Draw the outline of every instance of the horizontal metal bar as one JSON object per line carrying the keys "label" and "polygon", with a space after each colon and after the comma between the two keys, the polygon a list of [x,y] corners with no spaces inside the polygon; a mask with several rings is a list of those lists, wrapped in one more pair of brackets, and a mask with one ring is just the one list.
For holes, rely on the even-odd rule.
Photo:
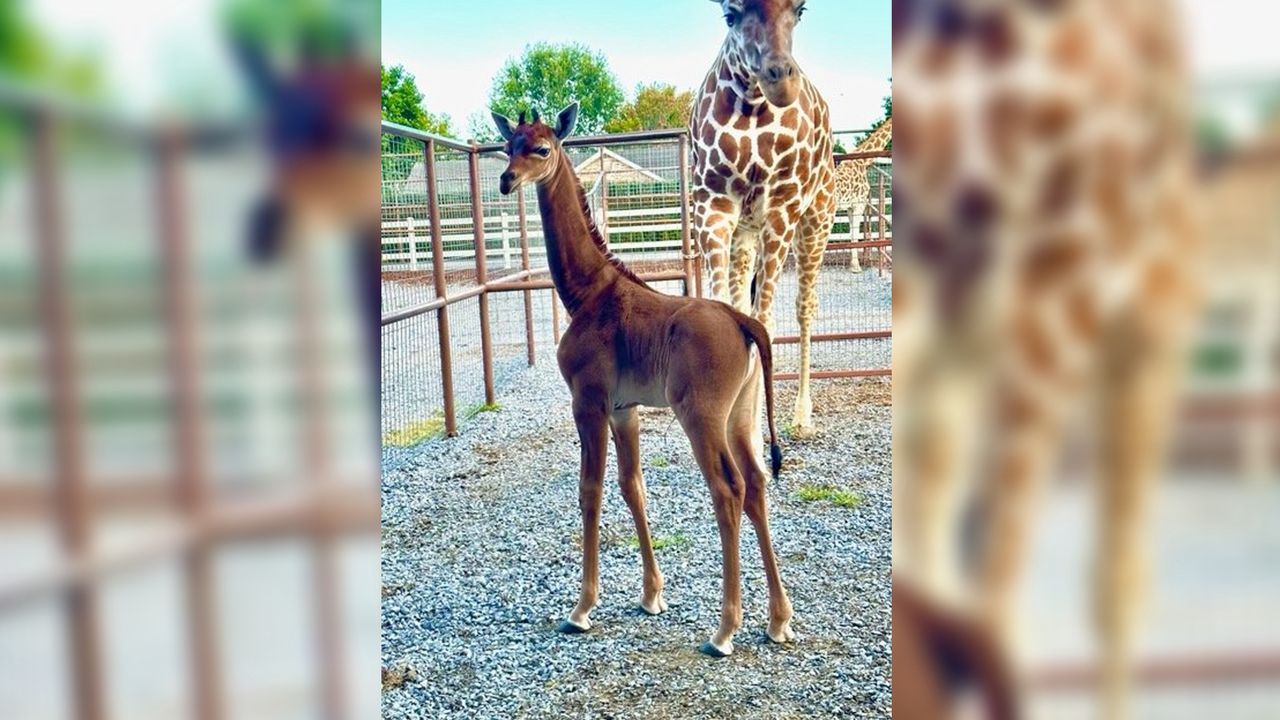
{"label": "horizontal metal bar", "polygon": [[184,552],[191,548],[224,541],[286,536],[317,532],[338,532],[377,528],[380,520],[380,506],[378,494],[362,484],[345,483],[272,497],[249,497],[234,501],[223,501],[178,527],[160,531],[127,548],[65,560],[48,571],[0,584],[0,613],[81,584],[98,581],[107,576]]}
{"label": "horizontal metal bar", "polygon": [[[93,512],[145,511],[175,509],[177,502],[177,494],[172,482],[157,478],[128,479],[95,478],[86,489],[88,496],[87,500]],[[54,511],[54,492],[46,479],[12,482],[7,481],[0,486],[0,519],[8,517],[28,517],[46,515]]]}
{"label": "horizontal metal bar", "polygon": [[[867,331],[836,333],[816,334],[811,335],[811,342],[854,340],[861,339],[875,339],[888,338],[892,336],[892,330],[879,330],[875,331]],[[773,344],[792,344],[799,343],[801,336],[795,335],[774,337]]]}
{"label": "horizontal metal bar", "polygon": [[848,160],[883,158],[892,158],[892,151],[888,149],[881,150],[844,153],[836,153],[832,156],[836,163]]}
{"label": "horizontal metal bar", "polygon": [[[873,369],[838,370],[828,371],[813,371],[809,374],[812,379],[823,379],[846,378],[891,376],[893,370],[889,368]],[[775,373],[774,379],[778,381],[790,381],[799,379],[798,373]]]}
{"label": "horizontal metal bar", "polygon": [[381,131],[387,134],[416,140],[424,142],[431,141],[438,145],[465,152],[472,152],[472,146],[454,139],[389,121],[383,120],[381,124]]}
{"label": "horizontal metal bar", "polygon": [[[554,288],[553,280],[547,279],[506,283],[499,287],[490,288],[490,292],[502,292],[549,289]],[[679,280],[685,280],[685,272],[678,270],[650,273],[637,273],[638,278],[646,282],[655,282]]]}
{"label": "horizontal metal bar", "polygon": [[846,241],[837,242],[828,244],[826,249],[830,251],[877,248],[884,247],[892,247],[893,243],[892,239],[881,241],[856,241],[852,242]]}
{"label": "horizontal metal bar", "polygon": [[[1191,683],[1220,684],[1226,682],[1250,683],[1280,678],[1280,649],[1262,651],[1244,652],[1225,655],[1196,657],[1192,656],[1153,659],[1140,663],[1135,670],[1135,680],[1139,686],[1180,685]],[[1096,665],[1073,665],[1050,666],[1032,674],[1028,681],[1031,686],[1042,691],[1067,691],[1088,689],[1098,685],[1102,673]]]}
{"label": "horizontal metal bar", "polygon": [[[612,134],[606,134],[590,136],[570,137],[561,144],[566,147],[575,147],[605,145],[617,145],[650,142],[661,140],[675,140],[687,134],[687,129],[661,129]],[[477,146],[480,153],[502,152],[505,147],[505,143],[491,143]]]}
{"label": "horizontal metal bar", "polygon": [[445,307],[480,295],[501,286],[518,281],[530,276],[533,272],[523,270],[468,289],[458,294],[435,299],[426,303],[382,316],[381,323],[383,327]]}

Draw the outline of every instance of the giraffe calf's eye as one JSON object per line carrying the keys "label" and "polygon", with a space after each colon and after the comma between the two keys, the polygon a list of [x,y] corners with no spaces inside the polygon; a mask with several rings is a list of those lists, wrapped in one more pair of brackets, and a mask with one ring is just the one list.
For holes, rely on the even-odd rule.
{"label": "giraffe calf's eye", "polygon": [[534,152],[538,155],[545,158],[549,156],[550,152],[550,148],[546,147],[539,147],[534,149]]}
{"label": "giraffe calf's eye", "polygon": [[724,16],[728,27],[733,27],[737,24],[740,19],[740,14],[736,12],[729,12]]}

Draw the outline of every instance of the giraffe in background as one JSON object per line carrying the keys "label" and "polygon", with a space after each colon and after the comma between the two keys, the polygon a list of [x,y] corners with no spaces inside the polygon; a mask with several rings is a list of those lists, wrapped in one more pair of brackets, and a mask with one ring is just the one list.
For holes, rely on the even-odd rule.
{"label": "giraffe in background", "polygon": [[[871,188],[868,175],[868,169],[874,161],[870,158],[862,159],[844,160],[836,165],[835,186],[836,206],[847,209],[851,240],[856,242],[856,237],[867,217]],[[852,152],[856,153],[882,151],[887,147],[892,138],[892,117],[888,117],[879,127],[874,129],[856,145]],[[850,268],[856,273],[862,270],[858,255],[859,250],[851,250]]]}
{"label": "giraffe in background", "polygon": [[691,118],[693,220],[699,246],[709,268],[712,296],[760,319],[773,335],[772,299],[790,248],[795,245],[799,275],[797,310],[801,332],[799,386],[792,425],[797,434],[813,431],[810,392],[810,338],[817,311],[817,276],[835,215],[833,145],[827,103],[798,67],[790,52],[792,31],[805,9],[800,0],[722,0],[721,4],[729,32],[698,93]]}
{"label": "giraffe in background", "polygon": [[[1013,650],[1011,624],[1037,498],[1062,449],[1066,423],[1083,410],[1095,411],[1099,521],[1094,564],[1094,610],[1100,645],[1103,717],[1127,717],[1128,685],[1146,573],[1146,519],[1199,292],[1194,275],[1199,244],[1187,84],[1172,4],[1165,0],[1067,0],[1063,2],[1002,4],[962,1],[894,5],[895,177],[898,246],[894,284],[894,578],[916,582],[932,595],[972,600],[988,614],[989,627]],[[964,505],[974,508],[974,534],[960,532]],[[975,539],[963,560],[959,551],[962,536]],[[1097,400],[1097,407],[1079,407],[1082,396]]]}

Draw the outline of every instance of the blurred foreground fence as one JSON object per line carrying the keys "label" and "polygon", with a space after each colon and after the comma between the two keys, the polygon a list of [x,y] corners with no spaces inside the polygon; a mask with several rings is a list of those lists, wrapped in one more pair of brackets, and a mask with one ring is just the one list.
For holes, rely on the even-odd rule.
{"label": "blurred foreground fence", "polygon": [[[384,447],[408,446],[430,436],[455,434],[459,420],[496,403],[500,387],[556,343],[567,321],[547,273],[540,219],[532,186],[510,197],[498,193],[498,177],[507,163],[500,144],[470,145],[384,121],[382,143],[383,206],[382,211],[382,426]],[[663,130],[569,139],[564,145],[588,196],[589,205],[612,251],[655,288],[674,294],[701,296],[704,276],[690,225],[688,138],[684,130]],[[813,366],[815,378],[887,375],[890,367],[891,179],[888,152],[837,155],[837,162],[870,161],[871,206],[863,227],[851,227],[844,208],[840,208],[819,280],[820,315],[814,327]],[[778,380],[795,380],[798,361],[798,324],[795,318],[796,273],[793,257],[783,272],[775,303]],[[862,253],[866,272],[849,270],[853,252]]]}
{"label": "blurred foreground fence", "polygon": [[[0,717],[142,718],[321,715],[349,718],[376,696],[354,697],[352,676],[369,675],[374,661],[348,666],[359,646],[376,645],[376,628],[351,623],[349,539],[372,537],[379,521],[371,398],[358,353],[333,353],[331,346],[359,347],[356,316],[319,249],[307,250],[275,270],[248,267],[242,234],[255,183],[265,177],[251,133],[241,129],[142,126],[7,86],[0,88],[0,152],[0,432]],[[285,543],[301,572],[260,571],[273,543]],[[286,666],[271,649],[299,649]]]}

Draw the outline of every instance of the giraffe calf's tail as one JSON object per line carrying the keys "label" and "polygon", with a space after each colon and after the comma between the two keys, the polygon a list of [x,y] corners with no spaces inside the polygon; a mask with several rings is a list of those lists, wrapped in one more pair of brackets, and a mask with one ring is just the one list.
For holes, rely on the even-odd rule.
{"label": "giraffe calf's tail", "polygon": [[773,374],[770,340],[765,326],[753,318],[735,311],[734,315],[748,342],[754,342],[759,353],[763,371],[767,418],[770,441],[770,467],[772,476],[775,480],[779,477],[782,464],[782,454],[777,435],[774,416]]}

